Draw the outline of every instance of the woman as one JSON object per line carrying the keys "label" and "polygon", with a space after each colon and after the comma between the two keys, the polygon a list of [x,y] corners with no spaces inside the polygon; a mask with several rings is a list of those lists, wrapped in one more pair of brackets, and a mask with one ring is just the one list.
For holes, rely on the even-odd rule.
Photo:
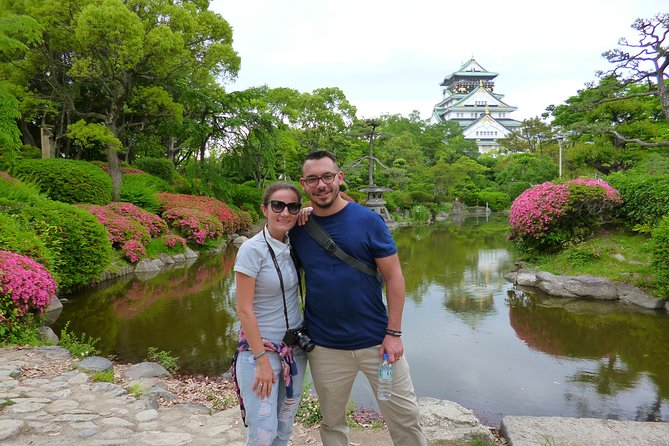
{"label": "woman", "polygon": [[291,335],[286,338],[287,331],[301,328],[303,321],[298,295],[299,275],[291,254],[287,232],[295,225],[301,206],[301,194],[296,186],[286,183],[277,183],[268,187],[265,192],[261,209],[267,220],[266,226],[256,235],[242,244],[238,252],[234,269],[236,273],[237,311],[241,323],[240,340],[238,351],[233,362],[233,372],[235,376],[242,415],[248,427],[247,445],[260,446],[270,446],[287,445],[291,434],[293,421],[299,405],[306,366],[306,354],[300,347],[286,344],[284,337],[292,345]]}

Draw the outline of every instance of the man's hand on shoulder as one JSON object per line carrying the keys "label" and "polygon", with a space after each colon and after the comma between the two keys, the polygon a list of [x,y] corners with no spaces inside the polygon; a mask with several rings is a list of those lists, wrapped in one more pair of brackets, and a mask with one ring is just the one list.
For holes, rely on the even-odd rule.
{"label": "man's hand on shoulder", "polygon": [[313,211],[313,207],[305,207],[300,210],[300,211],[298,215],[297,225],[300,226],[304,226],[307,222],[309,218],[309,216],[312,212]]}

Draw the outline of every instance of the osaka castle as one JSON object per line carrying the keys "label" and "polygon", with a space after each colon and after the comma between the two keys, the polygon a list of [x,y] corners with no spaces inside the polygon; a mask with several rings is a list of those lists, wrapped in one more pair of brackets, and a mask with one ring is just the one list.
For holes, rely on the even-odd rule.
{"label": "osaka castle", "polygon": [[443,87],[443,99],[434,106],[433,117],[437,122],[450,121],[456,121],[462,127],[465,139],[475,140],[481,153],[485,153],[501,147],[497,140],[505,137],[512,131],[518,128],[522,124],[510,116],[517,108],[509,105],[503,101],[504,95],[494,92],[494,80],[499,74],[485,70],[473,57],[467,62],[456,71],[446,77],[440,85]]}

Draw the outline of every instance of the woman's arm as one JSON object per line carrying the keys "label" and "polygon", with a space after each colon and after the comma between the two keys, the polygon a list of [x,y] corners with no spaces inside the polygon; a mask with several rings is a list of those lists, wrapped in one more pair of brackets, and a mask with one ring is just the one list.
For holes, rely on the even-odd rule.
{"label": "woman's arm", "polygon": [[[253,308],[255,289],[255,278],[251,277],[236,271],[237,307],[237,313],[239,318],[250,349],[254,357],[265,351],[257,321]],[[257,358],[256,376],[252,388],[260,398],[268,397],[271,393],[272,387],[275,381],[275,376],[273,371],[267,353]]]}

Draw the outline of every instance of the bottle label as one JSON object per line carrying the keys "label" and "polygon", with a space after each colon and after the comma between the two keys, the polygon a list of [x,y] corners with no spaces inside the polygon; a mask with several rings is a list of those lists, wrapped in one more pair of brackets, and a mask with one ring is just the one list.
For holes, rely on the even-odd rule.
{"label": "bottle label", "polygon": [[392,378],[392,369],[383,369],[383,368],[379,370],[379,379],[382,380],[391,380]]}

